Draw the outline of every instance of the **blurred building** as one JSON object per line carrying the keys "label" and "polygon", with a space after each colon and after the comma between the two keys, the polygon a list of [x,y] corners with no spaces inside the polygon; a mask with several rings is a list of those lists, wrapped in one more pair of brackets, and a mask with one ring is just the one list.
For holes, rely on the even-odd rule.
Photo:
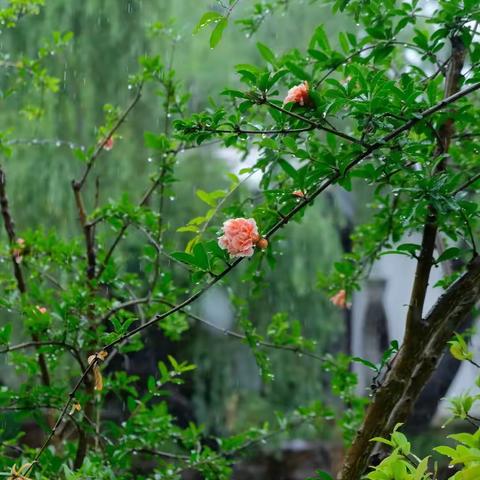
{"label": "blurred building", "polygon": [[[379,361],[392,340],[402,341],[409,300],[417,261],[404,255],[384,255],[376,262],[369,278],[360,292],[355,292],[352,303],[351,316],[351,343],[352,355],[367,359],[375,363]],[[462,394],[468,389],[474,390],[478,371],[476,367],[466,362],[459,364],[447,353],[439,363],[440,368],[426,388],[431,392],[423,392],[426,398],[429,393],[432,398],[428,403],[436,409],[435,418],[440,420],[448,415],[448,403],[445,398]],[[425,303],[425,312],[428,312],[442,292],[442,288],[433,286],[446,274],[441,267],[433,267]],[[359,391],[363,393],[370,388],[373,372],[361,364],[354,364],[359,377]],[[472,341],[472,351],[477,352],[480,346],[480,336],[475,335]],[[420,243],[420,236],[407,239],[409,243]]]}

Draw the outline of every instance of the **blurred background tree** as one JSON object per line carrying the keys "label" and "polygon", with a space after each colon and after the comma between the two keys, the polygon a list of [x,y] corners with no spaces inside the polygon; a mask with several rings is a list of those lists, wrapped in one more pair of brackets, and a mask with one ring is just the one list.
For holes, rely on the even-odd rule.
{"label": "blurred background tree", "polygon": [[[279,51],[306,44],[323,11],[329,12],[329,5],[317,5],[319,16],[306,17],[302,8],[295,8],[266,19],[253,39],[237,28],[229,29],[215,51],[211,51],[205,31],[192,38],[192,32],[201,15],[209,6],[215,8],[214,2],[163,0],[159,2],[136,0],[87,0],[80,2],[49,0],[38,16],[29,17],[15,29],[3,31],[1,49],[15,59],[25,53],[34,57],[40,43],[51,36],[51,31],[73,32],[73,38],[64,51],[47,63],[52,74],[61,78],[58,93],[41,92],[8,97],[0,122],[0,128],[7,129],[15,125],[9,139],[14,149],[8,163],[9,183],[16,196],[11,208],[20,230],[41,225],[71,236],[79,233],[69,179],[77,178],[82,166],[75,157],[75,148],[92,145],[99,136],[98,128],[105,116],[104,105],[124,106],[130,94],[128,77],[138,70],[138,56],[161,51],[162,62],[172,65],[191,96],[190,105],[193,111],[206,107],[225,88],[238,86],[237,76],[233,74],[235,64],[254,62],[261,59],[254,45],[260,40],[274,46]],[[285,361],[285,352],[272,352],[273,373],[284,380],[264,386],[249,348],[209,329],[197,326],[179,341],[173,343],[158,332],[149,348],[153,365],[168,353],[180,352],[198,366],[187,392],[177,393],[177,405],[182,418],[194,418],[218,434],[231,432],[272,416],[275,409],[287,410],[325,395],[325,375],[318,361],[297,356],[293,361]],[[262,332],[276,312],[300,321],[306,336],[317,340],[319,351],[333,351],[344,343],[342,314],[338,313],[316,287],[318,273],[326,271],[341,251],[338,229],[344,222],[335,198],[330,196],[318,201],[302,224],[285,232],[282,249],[289,252],[288,257],[278,255],[276,269],[265,277],[270,286],[252,299],[249,311],[250,319]],[[161,113],[162,96],[154,91],[148,91],[156,101],[141,102],[122,128],[116,147],[104,157],[98,179],[101,187],[101,201],[118,201],[123,191],[142,193],[152,159],[143,139],[143,131],[164,131],[166,118]],[[166,218],[175,219],[172,232],[192,218],[204,213],[201,202],[193,201],[197,189],[212,190],[228,186],[227,172],[242,167],[242,157],[213,146],[182,153],[176,171],[176,191],[166,206]],[[219,287],[195,311],[209,319],[212,315],[227,328],[239,327],[233,315],[228,291]],[[140,237],[132,232],[119,249],[131,270],[138,271]],[[171,251],[183,249],[182,235],[167,235],[165,241]],[[256,188],[253,182],[246,182],[236,195],[245,199],[255,194]],[[133,357],[128,369],[146,376]],[[235,288],[235,295],[240,298],[247,294],[249,286]],[[335,37],[336,25],[329,21],[326,27]],[[240,19],[246,10],[240,4],[236,14]]]}

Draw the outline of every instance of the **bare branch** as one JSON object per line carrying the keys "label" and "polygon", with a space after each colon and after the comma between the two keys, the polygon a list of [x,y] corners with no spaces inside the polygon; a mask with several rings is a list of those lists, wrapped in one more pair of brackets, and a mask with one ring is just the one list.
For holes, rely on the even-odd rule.
{"label": "bare branch", "polygon": [[135,96],[130,104],[120,116],[117,120],[113,126],[105,136],[102,141],[98,144],[89,160],[88,160],[86,168],[80,180],[73,182],[75,189],[81,190],[97,158],[103,150],[105,145],[109,140],[111,136],[115,133],[124,122],[129,114],[133,109],[136,105],[140,99],[142,94],[143,84],[140,85]]}
{"label": "bare branch", "polygon": [[33,347],[36,348],[43,346],[57,346],[65,349],[70,351],[75,359],[77,360],[83,372],[85,368],[84,363],[78,350],[75,346],[62,341],[32,341],[30,342],[26,342],[15,345],[7,346],[0,350],[0,354],[3,354],[18,350],[29,348]]}
{"label": "bare branch", "polygon": [[[17,240],[14,222],[10,213],[9,204],[6,189],[6,176],[4,171],[0,167],[0,208],[11,249],[12,249],[11,257],[13,268],[18,290],[23,297],[27,293],[27,288],[22,269],[13,252],[13,247]],[[46,386],[50,386],[50,375],[45,357],[42,353],[38,353],[38,363],[40,368],[42,383]],[[32,333],[31,335],[33,342],[38,342],[39,338],[36,333]]]}

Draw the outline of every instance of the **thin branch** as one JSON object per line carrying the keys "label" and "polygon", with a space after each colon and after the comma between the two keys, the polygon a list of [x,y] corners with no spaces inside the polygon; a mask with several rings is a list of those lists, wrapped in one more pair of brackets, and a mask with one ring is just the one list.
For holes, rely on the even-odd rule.
{"label": "thin branch", "polygon": [[152,456],[164,458],[171,460],[184,461],[188,461],[191,457],[187,455],[174,454],[174,453],[146,448],[135,448],[131,451],[135,453],[146,454]]}
{"label": "thin branch", "polygon": [[135,225],[136,228],[143,233],[148,239],[157,252],[164,256],[173,263],[174,263],[187,270],[191,272],[191,269],[184,263],[178,260],[167,253],[162,246],[158,243],[150,232],[141,225]]}
{"label": "thin branch", "polygon": [[335,129],[327,127],[323,125],[308,118],[286,109],[267,100],[266,99],[265,104],[274,109],[287,115],[302,121],[309,124],[314,129],[325,131],[342,138],[352,143],[358,144],[367,147],[367,145],[361,140],[344,133]]}
{"label": "thin branch", "polygon": [[6,141],[4,145],[22,145],[45,146],[54,146],[56,147],[65,146],[73,150],[75,149],[79,149],[83,151],[86,149],[84,145],[78,144],[67,140],[55,139],[38,139],[34,138],[32,139],[14,139]]}
{"label": "thin branch", "polygon": [[76,393],[86,379],[92,369],[97,365],[99,361],[98,357],[95,357],[92,362],[88,365],[82,374],[73,388],[68,395],[68,399],[60,413],[55,424],[51,429],[49,434],[35,456],[31,464],[25,472],[25,477],[37,463],[45,450],[51,442],[64,418],[68,414],[68,410],[72,403]]}
{"label": "thin branch", "polygon": [[459,139],[472,138],[476,138],[480,137],[480,132],[465,132],[467,133],[457,134],[452,136],[453,139]]}
{"label": "thin branch", "polygon": [[[195,321],[204,325],[225,335],[239,340],[246,341],[247,337],[240,333],[219,327],[213,323],[201,317],[186,310],[180,310],[184,314]],[[326,359],[322,356],[296,346],[282,345],[264,341],[259,341],[257,345],[267,348],[289,351],[303,356],[307,356],[322,361]],[[164,304],[172,308],[175,305],[165,300],[155,299],[155,302]]]}
{"label": "thin branch", "polygon": [[480,172],[479,172],[472,177],[453,191],[452,195],[454,196],[458,194],[460,192],[467,189],[468,188],[480,179]]}
{"label": "thin branch", "polygon": [[240,1],[241,0],[237,0],[231,5],[229,6],[225,14],[225,18],[228,19],[232,13],[233,11]]}
{"label": "thin branch", "polygon": [[111,137],[119,128],[124,122],[129,114],[136,105],[140,99],[142,94],[143,84],[140,84],[138,88],[137,92],[135,96],[130,104],[120,116],[117,120],[113,126],[105,136],[102,141],[98,144],[89,160],[88,160],[85,171],[80,180],[73,182],[76,189],[81,190],[97,158],[101,153],[104,149],[105,144],[108,142]]}
{"label": "thin branch", "polygon": [[[10,212],[9,203],[6,188],[6,176],[4,171],[0,167],[0,208],[10,246],[12,250],[11,257],[14,274],[17,284],[17,288],[21,296],[26,296],[27,288],[22,269],[13,252],[13,248],[17,240],[14,222]],[[50,375],[45,357],[42,353],[38,353],[38,362],[40,369],[42,383],[46,386],[50,386]],[[39,338],[36,333],[32,333],[31,335],[33,342],[38,342]]]}
{"label": "thin branch", "polygon": [[72,186],[75,198],[76,205],[79,215],[79,219],[83,232],[85,240],[85,245],[87,257],[87,278],[92,281],[95,276],[96,262],[94,227],[87,223],[87,216],[80,188],[78,184],[73,181]]}
{"label": "thin branch", "polygon": [[197,470],[202,466],[221,458],[228,458],[260,443],[264,443],[271,438],[292,429],[298,428],[307,421],[306,417],[294,418],[290,423],[275,430],[264,433],[253,439],[247,441],[238,447],[222,453],[217,452],[213,452],[212,455],[206,458],[204,457],[197,461],[192,461],[192,456],[178,454],[147,448],[137,448],[133,451],[171,460],[185,463],[185,465],[179,466],[174,473],[181,475],[181,473],[187,470]]}
{"label": "thin branch", "polygon": [[107,313],[102,316],[98,322],[99,324],[103,324],[105,322],[113,315],[119,311],[141,304],[147,303],[150,301],[149,297],[142,297],[124,302],[114,306]]}
{"label": "thin branch", "polygon": [[[115,250],[119,243],[122,239],[126,231],[132,222],[130,220],[126,220],[119,231],[115,239],[107,252],[97,273],[97,278],[101,277],[107,267],[110,260]],[[145,206],[148,201],[155,190],[161,182],[163,178],[159,177],[154,181],[150,187],[145,193],[137,206],[141,207]],[[99,222],[90,222],[90,225],[94,225]]]}
{"label": "thin branch", "polygon": [[477,368],[479,368],[480,370],[480,364],[479,364],[473,360],[471,359],[467,359],[468,362]]}
{"label": "thin branch", "polygon": [[214,453],[211,457],[203,458],[201,460],[194,462],[195,461],[189,462],[185,467],[179,467],[175,473],[179,475],[186,470],[193,469],[197,470],[201,466],[209,463],[219,458],[226,458],[231,457],[252,447],[253,446],[266,443],[268,440],[289,430],[294,429],[299,427],[307,421],[307,417],[300,417],[275,430],[263,434],[256,438],[247,441],[238,447],[222,453]]}
{"label": "thin branch", "polygon": [[212,214],[203,225],[199,232],[200,238],[204,234],[206,230],[216,216],[219,211],[222,207],[235,192],[247,181],[249,180],[256,171],[254,170],[248,174],[245,178],[238,182],[236,186],[228,192],[228,194],[224,196],[216,206]]}
{"label": "thin branch", "polygon": [[[347,64],[354,58],[367,51],[372,50],[378,47],[386,47],[390,45],[406,47],[417,51],[424,52],[421,48],[414,44],[391,40],[385,41],[363,47],[357,50],[348,56],[341,60],[340,60],[334,65],[318,80],[314,84],[314,88],[316,89],[331,75],[341,66]],[[444,72],[444,68],[448,63],[450,59],[448,59],[440,65],[436,57],[433,53],[433,63],[437,64],[438,70],[431,77],[424,79],[427,81],[434,79],[440,72]]]}
{"label": "thin branch", "polygon": [[[289,134],[300,133],[314,130],[317,128],[316,124],[312,124],[307,127],[297,128],[274,129],[262,130],[257,130],[237,128],[231,130],[225,129],[221,129],[205,128],[204,131],[217,134],[231,134],[264,135],[275,135],[280,134],[285,135]],[[304,120],[307,121],[308,119]]]}
{"label": "thin branch", "polygon": [[[5,228],[11,249],[12,249],[17,239],[15,231],[15,225],[10,213],[10,209],[6,189],[6,176],[4,171],[0,167],[0,206]],[[18,290],[22,295],[26,293],[26,283],[20,266],[16,259],[14,254],[12,252],[11,257],[13,268]]]}
{"label": "thin branch", "polygon": [[0,350],[0,354],[4,354],[18,350],[29,348],[37,348],[43,346],[58,346],[70,351],[73,356],[78,362],[83,372],[85,366],[78,350],[75,346],[62,341],[32,341],[30,342],[26,342],[14,345],[9,345],[4,348]]}
{"label": "thin branch", "polygon": [[56,287],[60,290],[65,291],[65,287],[62,286],[60,282],[47,272],[45,271],[38,272]]}

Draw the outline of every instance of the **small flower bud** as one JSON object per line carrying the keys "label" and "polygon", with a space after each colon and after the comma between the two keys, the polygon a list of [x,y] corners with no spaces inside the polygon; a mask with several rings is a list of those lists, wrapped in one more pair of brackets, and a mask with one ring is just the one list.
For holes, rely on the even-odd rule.
{"label": "small flower bud", "polygon": [[112,150],[112,149],[114,145],[114,140],[112,136],[108,137],[108,138],[103,145],[103,148],[108,151]]}
{"label": "small flower bud", "polygon": [[340,308],[344,309],[348,306],[346,300],[346,291],[342,289],[335,294],[335,295],[330,298],[331,303],[336,306]]}
{"label": "small flower bud", "polygon": [[256,247],[262,250],[265,250],[268,246],[269,243],[267,239],[262,237],[262,238],[259,239],[256,244]]}

